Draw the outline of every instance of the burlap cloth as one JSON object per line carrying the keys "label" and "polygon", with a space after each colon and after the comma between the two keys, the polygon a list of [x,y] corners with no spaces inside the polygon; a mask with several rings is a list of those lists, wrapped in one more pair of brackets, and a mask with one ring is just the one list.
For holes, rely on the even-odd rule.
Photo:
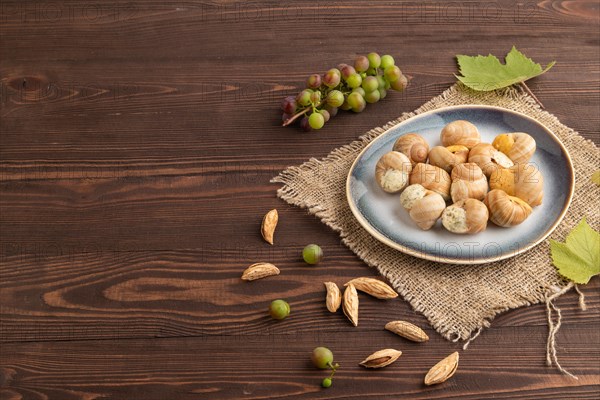
{"label": "burlap cloth", "polygon": [[600,166],[600,153],[594,143],[585,139],[572,129],[564,125],[553,115],[541,109],[530,96],[513,88],[492,92],[475,92],[458,83],[411,113],[406,113],[382,127],[373,129],[351,143],[334,150],[322,160],[312,159],[299,166],[289,167],[272,180],[284,184],[278,191],[278,196],[289,203],[306,209],[339,234],[343,242],[367,264],[377,269],[415,310],[424,314],[435,330],[448,340],[467,340],[476,331],[488,326],[496,315],[507,310],[538,303],[548,300],[548,295],[566,288],[567,284],[557,273],[551,261],[548,239],[525,253],[507,260],[480,265],[457,265],[441,264],[412,257],[390,248],[375,239],[358,224],[347,203],[345,189],[347,174],[354,160],[367,144],[391,126],[420,113],[446,106],[471,104],[494,105],[521,112],[541,122],[558,136],[570,153],[575,167],[576,183],[574,198],[563,221],[551,235],[554,240],[564,241],[566,234],[585,216],[592,227],[597,228],[600,214],[598,203],[600,189],[590,181],[592,173]]}

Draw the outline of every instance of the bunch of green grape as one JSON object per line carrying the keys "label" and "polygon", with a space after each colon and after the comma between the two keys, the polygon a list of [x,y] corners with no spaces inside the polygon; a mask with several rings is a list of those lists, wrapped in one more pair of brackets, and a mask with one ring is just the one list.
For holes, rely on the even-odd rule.
{"label": "bunch of green grape", "polygon": [[307,88],[303,90],[296,96],[287,96],[282,102],[283,117],[282,118],[284,127],[299,119],[302,129],[308,131],[321,129],[329,119],[335,116],[339,110],[351,110],[358,113],[363,111],[368,103],[375,103],[386,97],[389,89],[400,91],[404,90],[408,84],[408,80],[396,65],[392,56],[388,55],[381,56],[374,52],[364,56],[359,56],[355,59],[354,66],[347,64],[341,64],[336,68],[332,68],[322,76],[315,74],[309,76],[307,80]]}

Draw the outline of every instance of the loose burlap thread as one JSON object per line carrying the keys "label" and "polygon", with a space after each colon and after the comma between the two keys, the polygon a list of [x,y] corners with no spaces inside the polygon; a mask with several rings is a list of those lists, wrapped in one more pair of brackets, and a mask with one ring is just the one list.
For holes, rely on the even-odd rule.
{"label": "loose burlap thread", "polygon": [[555,116],[541,109],[533,98],[513,87],[493,92],[476,92],[460,84],[455,84],[440,95],[432,99],[413,112],[407,113],[381,127],[374,128],[351,143],[334,150],[322,160],[312,159],[299,166],[289,167],[271,181],[284,184],[278,191],[278,196],[290,204],[305,208],[328,226],[340,234],[343,242],[367,264],[377,269],[415,310],[424,314],[435,330],[448,340],[467,340],[478,335],[482,329],[488,327],[496,315],[507,310],[542,302],[546,302],[549,311],[548,318],[551,330],[548,353],[549,361],[553,351],[556,362],[554,343],[555,325],[551,314],[555,295],[574,287],[561,278],[552,264],[548,239],[525,253],[506,260],[480,265],[458,265],[442,264],[415,258],[388,247],[372,237],[356,220],[347,203],[345,189],[347,175],[353,162],[364,147],[383,132],[402,121],[424,112],[447,106],[472,104],[500,106],[532,117],[547,127],[558,136],[570,153],[575,170],[576,180],[573,200],[562,222],[551,235],[552,239],[563,241],[568,232],[585,216],[592,227],[597,227],[599,222],[598,201],[600,190],[591,180],[591,175],[600,166],[600,154],[596,145],[560,122]]}

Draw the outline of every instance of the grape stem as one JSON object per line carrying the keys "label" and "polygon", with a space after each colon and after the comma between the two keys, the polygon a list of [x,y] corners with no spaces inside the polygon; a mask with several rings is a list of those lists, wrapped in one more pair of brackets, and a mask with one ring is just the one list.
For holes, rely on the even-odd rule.
{"label": "grape stem", "polygon": [[323,100],[317,105],[316,106],[311,104],[304,109],[295,114],[284,122],[283,122],[282,126],[287,126],[294,122],[296,120],[301,116],[305,114],[314,108],[317,108],[324,104],[325,100]]}
{"label": "grape stem", "polygon": [[330,361],[327,365],[332,369],[332,373],[330,374],[329,379],[332,379],[340,365],[337,362],[334,366]]}

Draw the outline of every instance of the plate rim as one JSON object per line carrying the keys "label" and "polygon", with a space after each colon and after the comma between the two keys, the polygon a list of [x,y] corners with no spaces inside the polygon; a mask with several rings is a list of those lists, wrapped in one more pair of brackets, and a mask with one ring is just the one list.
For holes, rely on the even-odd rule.
{"label": "plate rim", "polygon": [[[414,257],[445,264],[451,264],[468,265],[490,263],[510,258],[527,251],[541,243],[553,232],[563,219],[572,201],[575,187],[575,174],[572,159],[567,149],[557,135],[545,125],[536,119],[520,112],[497,106],[471,104],[473,105],[458,105],[442,107],[414,115],[388,128],[371,141],[356,157],[349,170],[346,180],[346,199],[353,215],[362,227],[373,237],[389,247]],[[413,249],[402,245],[390,239],[375,229],[357,208],[351,198],[350,185],[352,174],[359,160],[368,149],[390,131],[414,119],[441,112],[450,111],[459,109],[483,109],[500,111],[514,114],[533,122],[542,127],[551,138],[558,144],[566,158],[569,167],[568,170],[571,180],[567,201],[558,217],[550,227],[535,241],[524,247],[508,253],[488,258],[474,258],[470,260],[455,259],[440,255],[435,255]]]}

